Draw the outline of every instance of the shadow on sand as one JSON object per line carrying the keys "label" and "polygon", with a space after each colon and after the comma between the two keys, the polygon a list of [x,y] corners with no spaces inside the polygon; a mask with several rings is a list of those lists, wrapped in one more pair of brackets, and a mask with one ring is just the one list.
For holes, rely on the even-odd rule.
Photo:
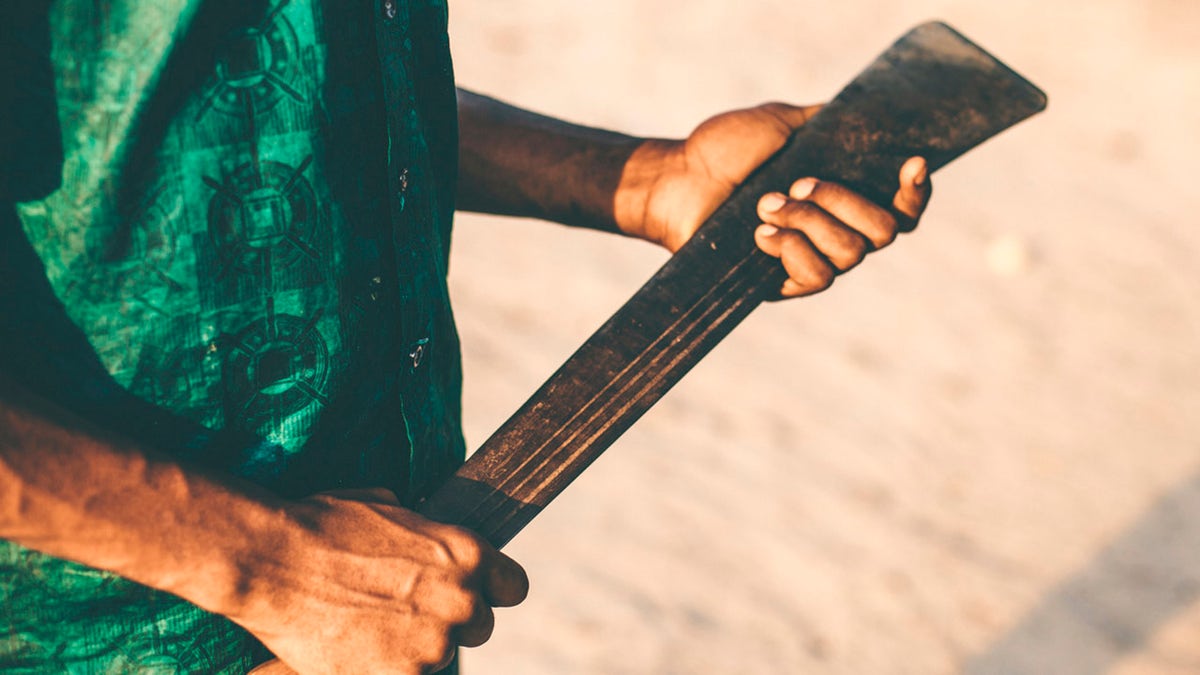
{"label": "shadow on sand", "polygon": [[[1014,628],[983,653],[969,660],[963,671],[969,675],[1098,674],[1107,672],[1119,659],[1144,647],[1159,627],[1200,599],[1200,475],[1195,475],[1160,498],[1135,525],[1098,553],[1085,568],[1052,590]],[[1191,665],[1200,670],[1200,662]]]}

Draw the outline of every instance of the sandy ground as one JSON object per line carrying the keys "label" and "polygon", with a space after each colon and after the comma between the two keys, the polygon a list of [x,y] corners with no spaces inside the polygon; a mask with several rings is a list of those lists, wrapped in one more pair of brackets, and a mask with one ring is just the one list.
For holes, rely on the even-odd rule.
{"label": "sandy ground", "polygon": [[[873,258],[820,297],[760,309],[507,549],[532,575],[533,593],[523,608],[502,612],[493,642],[465,657],[470,674],[926,673],[1200,673],[1200,265],[1200,165],[1200,4],[1193,0],[1015,0],[1001,4],[952,0],[797,2],[776,0],[452,0],[452,34],[461,83],[569,119],[641,133],[679,136],[711,113],[773,99],[823,101],[905,29],[928,18],[946,19],[1048,91],[1051,111],[992,141],[935,177],[936,196],[920,231]],[[597,326],[664,261],[666,254],[638,243],[536,223],[464,216],[459,223],[451,277],[465,345],[469,443],[478,444]]]}

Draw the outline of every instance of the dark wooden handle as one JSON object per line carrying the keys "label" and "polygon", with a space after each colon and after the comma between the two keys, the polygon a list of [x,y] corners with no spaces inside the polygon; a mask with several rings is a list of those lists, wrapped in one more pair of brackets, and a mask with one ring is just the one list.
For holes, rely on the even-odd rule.
{"label": "dark wooden handle", "polygon": [[880,56],[753,175],[705,222],[696,235],[582,346],[435,494],[417,508],[426,517],[471,528],[497,547],[503,546],[763,300],[775,295],[786,276],[778,262],[757,250],[753,238],[758,198],[767,191],[785,191],[792,181],[807,174],[842,182],[886,206],[898,188],[898,169],[909,156],[922,155],[934,171],[988,138],[1045,108],[1046,98],[1041,91],[945,24],[927,23],[912,30]]}

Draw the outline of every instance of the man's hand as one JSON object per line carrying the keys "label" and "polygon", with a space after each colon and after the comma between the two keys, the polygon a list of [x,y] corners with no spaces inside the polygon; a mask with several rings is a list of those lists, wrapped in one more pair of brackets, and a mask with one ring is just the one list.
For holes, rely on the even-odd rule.
{"label": "man's hand", "polygon": [[515,605],[524,599],[529,584],[521,567],[468,531],[430,521],[401,507],[393,494],[383,489],[321,494],[301,501],[286,500],[251,485],[193,470],[143,446],[96,427],[34,393],[0,369],[0,537],[46,553],[96,567],[173,594],[242,625],[299,673],[422,673],[448,662],[456,646],[478,646],[491,636],[493,607]]}
{"label": "man's hand", "polygon": [[[792,133],[814,116],[821,106],[797,107],[777,102],[722,114],[705,121],[684,140],[643,139],[576,125],[510,106],[497,100],[460,90],[459,209],[545,219],[571,225],[618,231],[677,250],[756,168],[782,148]],[[868,253],[889,244],[897,233],[914,229],[932,190],[924,160],[912,157],[900,171],[900,188],[886,209],[839,185],[799,175],[787,194],[764,195],[758,209],[763,225],[755,232],[759,248],[782,261],[790,276],[779,291],[786,297],[811,294],[828,287],[836,275],[853,267]]]}
{"label": "man's hand", "polygon": [[265,664],[254,673],[392,673],[410,675],[432,672],[449,664],[457,646],[476,647],[491,637],[494,607],[517,605],[529,590],[525,573],[519,565],[466,530],[429,521],[401,507],[392,493],[383,489],[321,494],[290,507],[290,520],[298,523],[300,532],[283,550],[265,552],[262,560],[245,563],[267,565],[261,574],[252,575],[245,608],[229,616],[249,630],[282,660]]}
{"label": "man's hand", "polygon": [[[614,217],[621,231],[658,243],[673,251],[682,246],[743,180],[784,145],[792,133],[814,115],[821,106],[798,107],[780,103],[770,103],[753,108],[725,113],[705,121],[684,141],[647,140],[628,159],[615,197]],[[913,230],[932,192],[924,159],[912,158],[900,169],[900,186],[889,208],[883,208],[839,184],[799,176],[788,192],[763,195],[757,213],[764,223],[756,230],[756,242],[764,252],[781,259],[790,276],[780,291],[786,297],[807,295],[826,289],[837,275],[857,265],[867,253],[888,245],[898,233]]]}

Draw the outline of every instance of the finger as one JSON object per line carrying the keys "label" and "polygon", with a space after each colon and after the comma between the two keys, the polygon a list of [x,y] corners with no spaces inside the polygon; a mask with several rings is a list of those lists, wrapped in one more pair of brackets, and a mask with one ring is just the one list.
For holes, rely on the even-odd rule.
{"label": "finger", "polygon": [[529,581],[525,570],[516,562],[502,553],[493,549],[493,553],[488,557],[483,582],[483,591],[485,599],[494,607],[508,607],[520,604],[527,596],[529,589]]}
{"label": "finger", "polygon": [[796,297],[813,294],[829,287],[832,283],[836,273],[832,265],[815,248],[805,233],[797,230],[783,229],[767,224],[759,226],[755,233],[756,243],[767,254],[781,259],[789,277],[781,289],[781,295],[785,297]]}
{"label": "finger", "polygon": [[444,642],[439,641],[431,646],[430,651],[432,657],[422,663],[432,664],[431,667],[422,670],[421,672],[431,674],[440,673],[451,666],[457,657],[458,653],[457,646],[452,643],[447,637]]}
{"label": "finger", "polygon": [[[846,225],[815,203],[801,200],[789,200],[779,193],[769,193],[759,201],[759,214],[765,223],[786,230],[797,230],[803,232],[824,258],[835,266],[838,271],[846,271],[861,262],[870,245],[863,235]],[[785,267],[789,264],[786,250],[783,255]]]}
{"label": "finger", "polygon": [[485,643],[491,636],[494,629],[495,619],[493,609],[486,603],[481,601],[476,603],[475,611],[469,621],[455,629],[455,640],[457,644],[466,647],[476,647]]}
{"label": "finger", "polygon": [[798,106],[781,102],[773,102],[760,105],[759,109],[776,118],[790,129],[795,129],[803,125],[822,109],[824,104]]}
{"label": "finger", "polygon": [[247,675],[297,675],[295,671],[278,659],[272,659],[248,671]]}
{"label": "finger", "polygon": [[401,503],[395,493],[388,489],[379,487],[361,488],[321,492],[318,496],[332,497],[349,501],[355,501],[367,503],[383,504],[401,507]]}
{"label": "finger", "polygon": [[896,215],[854,191],[838,183],[823,181],[813,178],[802,178],[792,185],[789,195],[792,199],[812,201],[839,221],[859,233],[871,242],[873,249],[879,249],[891,243],[895,238],[898,226],[898,219]]}
{"label": "finger", "polygon": [[802,297],[806,295],[810,295],[818,291],[811,290],[799,283],[791,279],[786,279],[782,287],[780,293],[780,298],[787,298]]}
{"label": "finger", "polygon": [[893,208],[899,217],[899,230],[907,232],[915,228],[930,198],[932,189],[927,162],[922,157],[913,157],[908,159],[900,169],[900,187],[893,199]]}

